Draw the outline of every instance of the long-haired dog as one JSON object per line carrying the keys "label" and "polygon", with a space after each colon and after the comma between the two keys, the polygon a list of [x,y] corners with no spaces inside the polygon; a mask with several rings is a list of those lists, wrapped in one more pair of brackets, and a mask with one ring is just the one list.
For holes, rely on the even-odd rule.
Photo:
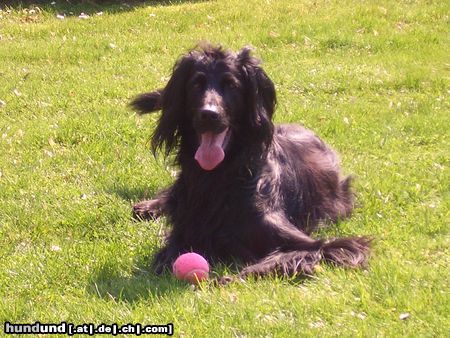
{"label": "long-haired dog", "polygon": [[312,274],[315,266],[322,260],[343,266],[356,267],[364,264],[368,256],[370,239],[366,237],[356,237],[325,240],[310,238],[310,233],[321,223],[334,222],[349,215],[353,206],[353,195],[350,189],[350,177],[341,178],[338,157],[324,142],[311,131],[296,125],[274,126],[272,119],[276,102],[275,86],[247,47],[236,53],[206,44],[192,50],[178,60],[173,69],[173,73],[165,88],[137,96],[131,104],[140,113],[163,110],[150,144],[155,155],[160,149],[166,155],[175,152],[175,161],[181,170],[174,184],[160,193],[155,199],[138,203],[133,208],[135,216],[144,219],[166,215],[173,226],[164,246],[155,256],[154,267],[158,273],[169,267],[179,254],[191,251],[199,253],[212,262],[239,262],[245,266],[239,273],[239,277],[277,273],[285,275]]}

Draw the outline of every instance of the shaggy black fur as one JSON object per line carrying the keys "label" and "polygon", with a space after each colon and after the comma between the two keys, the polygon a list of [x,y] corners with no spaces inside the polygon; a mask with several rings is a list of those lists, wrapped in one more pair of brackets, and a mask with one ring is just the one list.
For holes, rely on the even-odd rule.
{"label": "shaggy black fur", "polygon": [[312,274],[315,266],[322,260],[345,266],[356,267],[364,264],[368,256],[370,239],[365,237],[357,237],[326,240],[310,238],[309,234],[321,223],[334,222],[350,214],[353,204],[353,196],[350,187],[350,178],[341,178],[337,155],[311,131],[296,125],[282,125],[275,127],[272,121],[276,100],[274,85],[246,47],[236,53],[207,44],[194,49],[180,58],[174,67],[172,76],[164,89],[140,95],[131,104],[140,114],[162,109],[162,114],[152,138],[152,148],[155,154],[161,148],[167,154],[176,151],[176,164],[180,166],[181,172],[173,185],[161,193],[153,200],[140,202],[134,206],[134,214],[143,219],[165,214],[173,226],[165,245],[155,257],[154,264],[157,272],[163,271],[182,253],[192,251],[199,253],[212,262],[237,260],[246,265],[240,272],[240,277],[278,273],[287,275]]}

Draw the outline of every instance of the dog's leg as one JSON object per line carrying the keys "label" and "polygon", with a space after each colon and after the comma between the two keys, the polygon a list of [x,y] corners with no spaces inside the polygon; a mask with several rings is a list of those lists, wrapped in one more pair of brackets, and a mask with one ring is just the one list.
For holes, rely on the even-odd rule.
{"label": "dog's leg", "polygon": [[312,275],[316,266],[318,265],[320,261],[324,261],[341,266],[348,267],[357,267],[364,266],[366,262],[370,247],[371,238],[361,237],[354,237],[352,238],[338,238],[325,243],[319,250],[315,250],[278,251],[274,251],[254,264],[247,266],[239,273],[238,277],[243,279],[250,275],[262,276],[272,274],[279,274],[284,276],[307,275]]}
{"label": "dog's leg", "polygon": [[317,240],[312,238],[298,228],[288,220],[283,212],[271,212],[264,215],[259,228],[265,234],[264,239],[268,242],[266,247],[278,248],[282,251],[294,251],[298,250],[303,251],[316,251],[320,249],[324,241],[319,239]]}
{"label": "dog's leg", "polygon": [[152,263],[153,268],[156,274],[161,274],[165,271],[171,271],[172,264],[178,256],[179,252],[178,248],[173,245],[169,244],[160,249],[160,251],[156,254]]}
{"label": "dog's leg", "polygon": [[321,258],[320,251],[292,251],[290,252],[274,251],[257,262],[246,267],[236,276],[223,276],[217,279],[217,283],[220,285],[225,285],[234,281],[242,281],[250,275],[257,276],[264,276],[272,274],[278,274],[284,276],[307,275],[313,275],[315,266],[320,262]]}
{"label": "dog's leg", "polygon": [[166,213],[168,203],[170,202],[174,203],[174,195],[173,193],[175,185],[174,185],[159,192],[155,198],[150,200],[146,200],[136,203],[133,207],[132,213],[134,218],[138,220],[154,220]]}
{"label": "dog's leg", "polygon": [[171,271],[172,265],[173,263],[180,254],[191,251],[189,249],[182,245],[182,241],[177,235],[172,232],[166,239],[166,243],[158,252],[154,257],[152,264],[154,270],[157,274],[161,274],[165,271]]}
{"label": "dog's leg", "polygon": [[314,273],[314,269],[321,259],[320,251],[292,251],[290,252],[274,251],[259,261],[255,264],[245,267],[239,274],[239,278],[245,278],[250,275],[262,276],[272,274],[279,274],[284,276],[307,275],[311,275]]}
{"label": "dog's leg", "polygon": [[239,278],[245,278],[250,275],[264,276],[270,274],[279,274],[287,276],[300,275],[312,275],[315,267],[321,260],[321,248],[324,241],[313,239],[290,223],[282,214],[268,214],[264,220],[264,228],[268,230],[268,234],[273,245],[277,249],[255,263],[244,268],[239,274]]}
{"label": "dog's leg", "polygon": [[217,279],[217,283],[221,285],[225,285],[236,280],[242,280],[251,275],[261,276],[265,275],[278,273],[291,276],[297,274],[312,274],[316,265],[320,262],[321,256],[320,251],[323,241],[313,239],[290,223],[283,213],[272,212],[264,215],[258,228],[264,234],[259,240],[268,242],[261,245],[268,247],[276,248],[275,250],[259,260],[247,266],[236,276],[224,276]]}
{"label": "dog's leg", "polygon": [[364,265],[370,248],[370,239],[364,237],[342,238],[326,241],[319,239],[317,240],[310,237],[298,229],[285,218],[283,214],[277,213],[270,213],[265,216],[263,222],[261,229],[264,229],[267,235],[267,240],[272,242],[273,246],[278,248],[255,263],[244,268],[238,276],[243,279],[249,275],[256,275],[261,276],[274,273],[290,276],[300,274],[307,275],[311,275],[314,271],[315,266],[322,260],[338,265],[350,267],[356,267]]}
{"label": "dog's leg", "polygon": [[153,220],[157,218],[162,215],[163,211],[163,201],[158,198],[151,200],[147,200],[136,203],[133,207],[133,218],[141,220]]}

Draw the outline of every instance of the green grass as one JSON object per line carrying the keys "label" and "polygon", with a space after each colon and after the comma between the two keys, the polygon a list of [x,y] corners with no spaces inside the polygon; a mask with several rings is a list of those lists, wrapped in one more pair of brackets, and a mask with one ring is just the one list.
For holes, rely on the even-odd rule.
{"label": "green grass", "polygon": [[[0,322],[129,323],[153,324],[174,322],[176,336],[250,336],[449,336],[449,134],[449,71],[450,63],[449,5],[448,1],[229,1],[201,2],[139,2],[138,6],[81,4],[38,5],[31,13],[28,6],[1,7],[0,23]],[[172,182],[171,168],[149,155],[149,139],[158,115],[139,118],[126,107],[131,97],[143,91],[160,87],[166,82],[175,59],[199,40],[210,40],[234,49],[253,44],[278,90],[277,122],[297,122],[314,130],[341,153],[345,172],[355,174],[358,206],[352,218],[321,232],[321,236],[373,235],[376,239],[368,270],[352,270],[324,267],[310,280],[262,279],[220,288],[207,284],[196,291],[169,276],[157,277],[149,270],[148,263],[161,243],[160,235],[166,225],[164,220],[146,223],[131,221],[130,206]],[[90,15],[88,19],[77,18],[81,11]],[[402,313],[410,314],[406,320],[398,319]],[[66,14],[64,21],[57,18],[56,14]]]}

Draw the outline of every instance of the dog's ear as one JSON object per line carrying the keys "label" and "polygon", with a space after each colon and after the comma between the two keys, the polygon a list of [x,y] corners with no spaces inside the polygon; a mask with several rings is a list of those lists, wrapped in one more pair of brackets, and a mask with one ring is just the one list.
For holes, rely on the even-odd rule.
{"label": "dog's ear", "polygon": [[178,145],[180,137],[180,133],[187,122],[185,109],[186,105],[186,84],[190,77],[193,66],[195,62],[195,58],[191,55],[186,55],[178,60],[173,69],[172,75],[162,93],[163,93],[161,103],[162,113],[156,128],[153,134],[151,143],[153,153],[156,154],[157,150],[163,148],[166,156]]}
{"label": "dog's ear", "polygon": [[160,110],[162,109],[162,105],[163,89],[160,89],[155,91],[141,94],[136,97],[130,102],[130,106],[140,114],[144,114]]}
{"label": "dog's ear", "polygon": [[276,101],[276,95],[275,88],[273,83],[261,67],[259,60],[251,55],[251,49],[246,47],[239,51],[237,58],[238,65],[240,69],[244,79],[247,102],[249,123],[252,131],[253,129],[266,143],[270,143],[272,138],[274,127],[272,121],[272,117],[275,109]]}

